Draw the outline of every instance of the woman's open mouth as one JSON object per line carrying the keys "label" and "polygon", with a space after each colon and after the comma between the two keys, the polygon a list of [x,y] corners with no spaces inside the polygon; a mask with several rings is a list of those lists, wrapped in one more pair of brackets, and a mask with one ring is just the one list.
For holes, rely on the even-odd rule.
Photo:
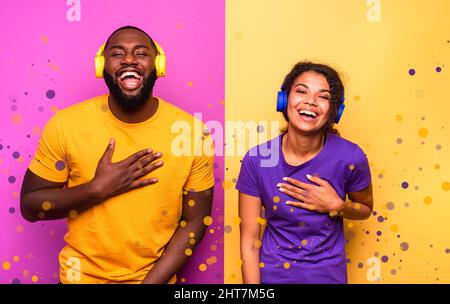
{"label": "woman's open mouth", "polygon": [[299,110],[298,113],[301,119],[305,121],[313,121],[317,118],[318,114],[316,112],[305,110]]}

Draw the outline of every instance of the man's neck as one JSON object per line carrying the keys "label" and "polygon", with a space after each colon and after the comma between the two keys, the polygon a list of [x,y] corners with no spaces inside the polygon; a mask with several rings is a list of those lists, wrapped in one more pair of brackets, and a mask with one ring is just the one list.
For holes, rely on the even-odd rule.
{"label": "man's neck", "polygon": [[112,113],[116,118],[125,123],[134,124],[143,122],[149,119],[157,112],[159,105],[159,100],[151,95],[146,103],[138,110],[134,112],[125,112],[118,104],[114,99],[113,95],[109,95],[108,102],[109,107]]}

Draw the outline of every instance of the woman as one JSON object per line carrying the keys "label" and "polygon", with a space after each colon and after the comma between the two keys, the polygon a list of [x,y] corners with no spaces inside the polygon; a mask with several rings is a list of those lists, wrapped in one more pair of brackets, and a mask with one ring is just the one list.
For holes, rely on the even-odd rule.
{"label": "woman", "polygon": [[[279,160],[274,166],[261,166],[261,161],[267,158],[266,153],[259,153],[260,146],[251,149],[243,159],[240,173],[236,187],[239,191],[239,212],[241,220],[241,250],[243,279],[244,283],[347,283],[346,261],[343,222],[343,218],[355,220],[367,219],[372,212],[373,204],[371,179],[368,161],[363,151],[357,145],[338,136],[332,125],[342,115],[344,88],[337,72],[329,66],[307,62],[301,62],[296,64],[284,80],[278,106],[288,124],[287,129],[279,136],[265,144],[278,146]],[[264,206],[267,223],[261,243],[259,240],[261,223],[266,221],[259,217]]]}

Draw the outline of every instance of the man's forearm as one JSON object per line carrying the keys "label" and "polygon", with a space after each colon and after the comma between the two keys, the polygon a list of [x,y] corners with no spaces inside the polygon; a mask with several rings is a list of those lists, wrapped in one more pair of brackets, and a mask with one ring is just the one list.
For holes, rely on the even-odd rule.
{"label": "man's forearm", "polygon": [[[163,284],[168,282],[181,268],[186,262],[188,258],[192,253],[194,249],[202,239],[206,229],[206,227],[201,219],[196,221],[188,222],[187,221],[185,227],[178,226],[173,236],[167,245],[163,254],[157,261],[154,266],[149,272],[143,282],[143,284]],[[196,243],[193,243],[190,239],[194,239]]]}
{"label": "man's forearm", "polygon": [[53,220],[77,216],[77,214],[105,200],[98,193],[90,182],[70,188],[52,188],[39,190],[32,192],[23,194],[21,200],[21,211],[23,216],[28,220],[33,222],[39,220]]}

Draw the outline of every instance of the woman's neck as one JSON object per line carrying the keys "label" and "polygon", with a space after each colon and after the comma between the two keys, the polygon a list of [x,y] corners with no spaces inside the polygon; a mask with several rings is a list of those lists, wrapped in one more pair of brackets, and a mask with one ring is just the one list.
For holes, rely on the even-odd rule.
{"label": "woman's neck", "polygon": [[313,158],[319,153],[323,146],[325,140],[325,136],[323,132],[319,132],[314,134],[308,135],[299,133],[295,131],[289,128],[282,140],[282,149],[286,162],[291,165],[297,166],[302,164],[308,161]]}

